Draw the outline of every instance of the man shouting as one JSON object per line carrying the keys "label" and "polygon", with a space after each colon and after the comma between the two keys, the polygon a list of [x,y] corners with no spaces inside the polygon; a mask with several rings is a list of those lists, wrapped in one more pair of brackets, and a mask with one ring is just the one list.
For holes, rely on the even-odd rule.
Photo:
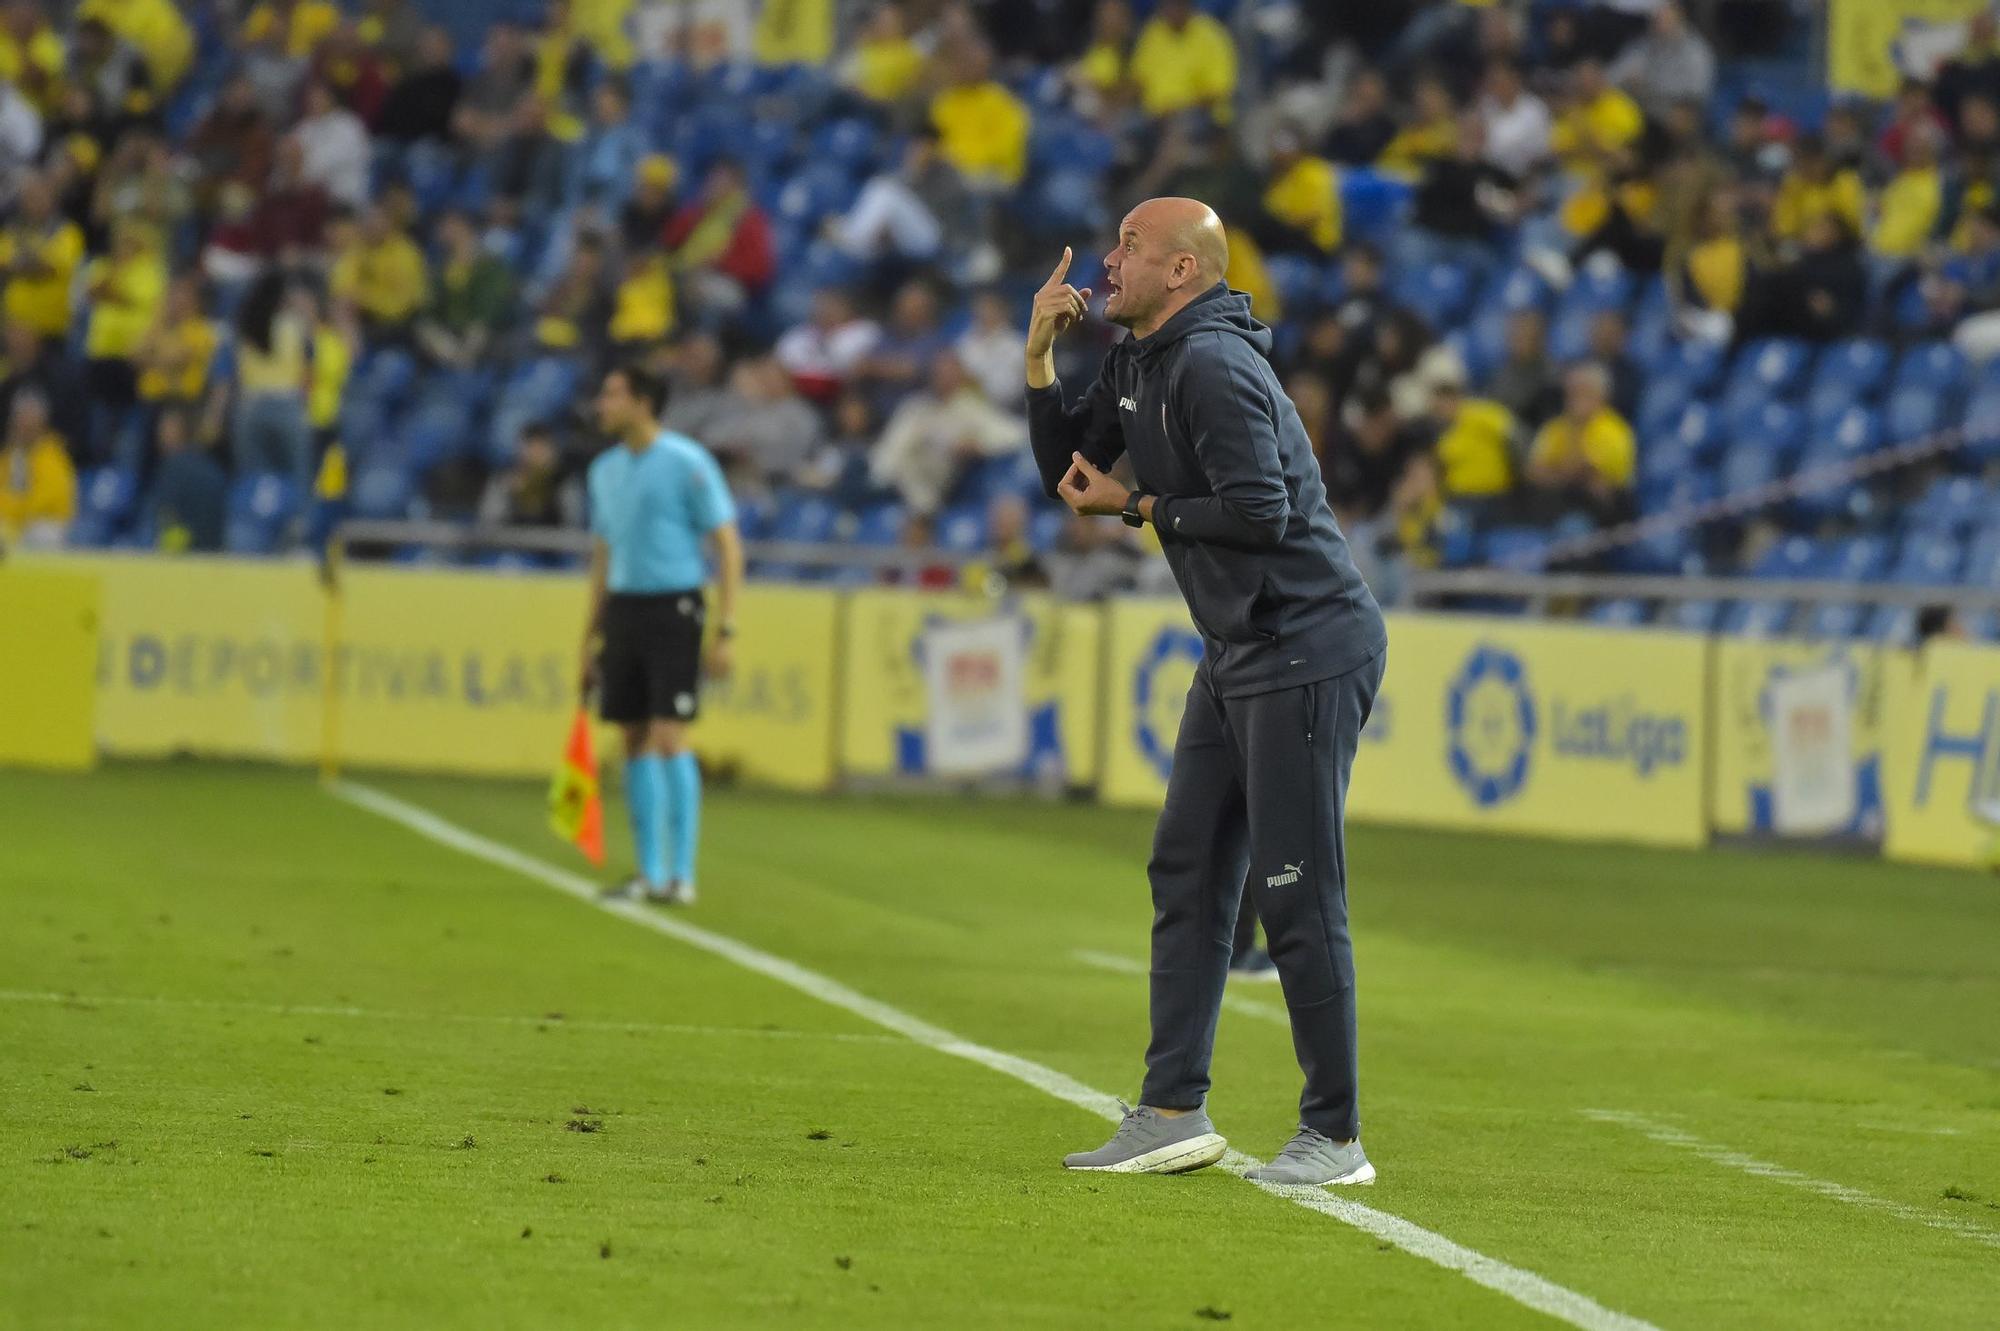
{"label": "man shouting", "polygon": [[[1127,215],[1107,256],[1105,318],[1128,329],[1082,401],[1068,406],[1054,372],[1053,339],[1085,316],[1092,292],[1068,286],[1069,250],[1036,297],[1025,348],[1033,448],[1046,488],[1079,514],[1119,516],[1130,526],[1153,524],[1204,645],[1188,695],[1148,871],[1154,904],[1150,990],[1151,1040],[1141,1101],[1102,1148],[1065,1158],[1071,1169],[1174,1174],[1215,1163],[1227,1148],[1205,1111],[1212,1048],[1242,894],[1250,891],[1282,983],[1304,1081],[1298,1134],[1252,1178],[1287,1184],[1370,1184],[1376,1175],[1359,1142],[1353,961],[1347,919],[1343,813],[1352,758],[1385,670],[1385,625],[1334,518],[1305,429],[1268,361],[1272,334],[1250,316],[1249,298],[1226,287],[1227,240],[1215,212],[1194,199],[1154,198]],[[1127,454],[1137,489],[1107,474]]]}

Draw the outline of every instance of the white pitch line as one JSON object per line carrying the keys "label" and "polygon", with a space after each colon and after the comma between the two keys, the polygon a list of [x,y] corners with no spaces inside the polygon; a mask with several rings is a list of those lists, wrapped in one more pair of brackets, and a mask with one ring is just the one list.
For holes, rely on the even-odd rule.
{"label": "white pitch line", "polygon": [[290,1016],[372,1019],[429,1023],[452,1022],[623,1033],[747,1037],[871,1043],[904,1043],[894,1037],[869,1033],[796,1031],[791,1029],[728,1027],[691,1024],[581,1019],[558,1015],[538,1017],[506,1015],[406,1012],[345,1005],[294,1005],[158,996],[101,995],[35,991],[0,990],[0,1002],[32,1003],[71,1007],[144,1006],[239,1012],[283,1017]]}
{"label": "white pitch line", "polygon": [[1827,1198],[1929,1227],[1981,1244],[2000,1248],[2000,1232],[1879,1196],[1840,1183],[1811,1176],[1698,1137],[1668,1123],[1632,1112],[1598,1109],[1578,1110],[1587,1118],[1628,1128],[1654,1141],[1689,1151],[1712,1163],[1808,1191]]}
{"label": "white pitch line", "polygon": [[[586,878],[474,833],[422,808],[365,785],[340,780],[327,787],[334,796],[398,824],[434,842],[528,878],[634,923],[739,965],[930,1048],[984,1066],[1114,1123],[1123,1117],[1121,1101],[1047,1066],[969,1041],[791,961],[637,903],[599,898],[597,886]],[[1262,1190],[1335,1219],[1581,1331],[1660,1331],[1652,1324],[1605,1307],[1588,1296],[1468,1248],[1402,1218],[1328,1193],[1326,1189],[1255,1183]],[[1231,1150],[1223,1166],[1239,1175],[1261,1162]]]}
{"label": "white pitch line", "polygon": [[[1289,1015],[1283,1008],[1233,993],[1226,989],[1221,1004],[1226,1009],[1290,1029]],[[1085,949],[1073,951],[1072,955],[1075,959],[1093,967],[1115,973],[1144,976],[1150,973],[1146,964],[1121,955]]]}

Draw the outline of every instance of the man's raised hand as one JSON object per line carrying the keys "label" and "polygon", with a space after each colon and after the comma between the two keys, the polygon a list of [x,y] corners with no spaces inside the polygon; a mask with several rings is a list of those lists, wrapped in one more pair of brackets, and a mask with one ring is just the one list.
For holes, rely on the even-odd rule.
{"label": "man's raised hand", "polygon": [[1061,259],[1034,298],[1026,344],[1027,355],[1040,358],[1050,352],[1054,339],[1083,318],[1092,292],[1088,287],[1080,290],[1066,283],[1065,278],[1072,259],[1072,249],[1065,247]]}

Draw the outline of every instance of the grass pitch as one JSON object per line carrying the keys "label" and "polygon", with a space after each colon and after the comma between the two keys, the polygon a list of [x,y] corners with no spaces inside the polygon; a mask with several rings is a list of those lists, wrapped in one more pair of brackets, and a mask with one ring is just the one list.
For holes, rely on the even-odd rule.
{"label": "grass pitch", "polygon": [[[1177,1180],[1064,1175],[1055,1162],[1106,1129],[1075,1108],[330,799],[302,774],[234,766],[114,766],[86,779],[0,776],[0,1327],[946,1326],[1515,1326],[1547,1320],[1493,1292],[1213,1170]],[[1384,1176],[1361,1200],[1661,1327],[1992,1327],[2000,1303],[2000,885],[1990,877],[1794,855],[1656,852],[1355,828],[1351,850],[1362,1006],[1365,1139]],[[698,923],[809,967],[929,1022],[1114,1092],[1136,1091],[1145,1032],[1143,980],[1079,960],[1078,951],[1144,961],[1146,817],[1077,806],[711,794]],[[1268,1157],[1290,1131],[1297,1077],[1272,986],[1224,1013],[1211,1111],[1235,1146]],[[535,787],[387,777],[378,786],[470,829],[562,864]]]}

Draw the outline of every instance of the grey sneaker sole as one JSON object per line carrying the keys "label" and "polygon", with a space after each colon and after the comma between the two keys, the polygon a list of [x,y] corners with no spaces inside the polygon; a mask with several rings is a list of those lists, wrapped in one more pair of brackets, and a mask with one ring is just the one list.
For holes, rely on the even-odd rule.
{"label": "grey sneaker sole", "polygon": [[1227,1151],[1227,1142],[1220,1134],[1209,1133],[1178,1142],[1109,1165],[1075,1165],[1065,1164],[1065,1168],[1085,1172],[1173,1174],[1190,1172],[1215,1164]]}
{"label": "grey sneaker sole", "polygon": [[1254,1182],[1275,1184],[1281,1186],[1320,1186],[1324,1187],[1345,1186],[1373,1186],[1378,1176],[1373,1164],[1364,1161],[1359,1168],[1337,1177],[1311,1182],[1289,1180],[1273,1177],[1264,1169],[1246,1171],[1245,1178]]}

